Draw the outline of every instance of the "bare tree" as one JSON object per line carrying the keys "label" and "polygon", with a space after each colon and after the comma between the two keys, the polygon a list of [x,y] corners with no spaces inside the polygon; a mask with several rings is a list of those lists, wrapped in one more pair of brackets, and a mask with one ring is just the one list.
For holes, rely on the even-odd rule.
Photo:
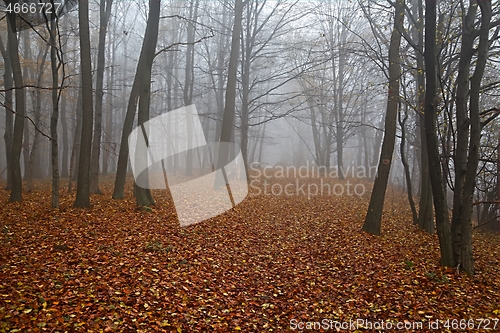
{"label": "bare tree", "polygon": [[362,230],[372,234],[380,235],[381,220],[385,196],[392,160],[395,142],[396,132],[396,121],[398,110],[399,99],[400,71],[400,48],[401,36],[400,31],[403,31],[404,13],[404,0],[396,0],[395,7],[394,23],[389,48],[389,55],[388,59],[389,65],[389,81],[387,105],[387,109],[385,119],[385,133],[383,141],[381,153],[376,176],[367,213]]}
{"label": "bare tree", "polygon": [[13,95],[12,93],[14,84],[12,74],[12,67],[10,59],[10,51],[6,49],[0,37],[0,49],[4,62],[5,70],[3,76],[4,80],[5,96],[4,104],[5,112],[5,124],[4,139],[6,150],[6,159],[7,181],[5,189],[10,190],[12,185],[11,180],[11,172],[12,164],[11,166],[12,146],[13,124]]}
{"label": "bare tree", "polygon": [[441,265],[452,267],[455,266],[455,258],[453,254],[451,240],[451,233],[444,185],[441,170],[441,166],[436,129],[436,112],[437,100],[436,96],[437,88],[436,61],[437,57],[436,38],[436,0],[426,0],[425,19],[425,53],[424,53],[426,73],[425,104],[425,125],[427,149],[428,154],[430,179],[432,187],[438,237],[440,242],[441,256]]}
{"label": "bare tree", "polygon": [[22,178],[21,173],[20,158],[23,142],[23,135],[26,109],[25,100],[25,91],[23,87],[23,78],[18,49],[18,42],[16,28],[16,14],[13,12],[7,12],[8,40],[8,48],[14,81],[15,95],[15,109],[16,111],[14,125],[14,129],[11,148],[11,191],[9,201],[14,202],[18,202],[22,201]]}
{"label": "bare tree", "polygon": [[59,52],[58,47],[56,44],[56,37],[58,30],[56,26],[58,23],[58,18],[53,17],[49,24],[49,28],[50,40],[49,38],[51,54],[50,52],[52,76],[52,91],[51,95],[52,99],[52,113],[50,122],[51,142],[51,156],[52,178],[52,191],[51,202],[53,208],[59,208],[59,162],[58,139],[58,133],[57,128],[59,116],[59,98],[60,94],[59,83],[59,73],[58,73],[61,63],[57,53]]}
{"label": "bare tree", "polygon": [[89,179],[92,138],[93,116],[93,100],[91,62],[89,23],[89,6],[87,1],[80,1],[78,12],[79,20],[80,46],[82,104],[82,128],[80,142],[80,148],[78,172],[77,191],[74,207],[90,207],[90,200]]}
{"label": "bare tree", "polygon": [[[476,2],[481,10],[481,25],[479,33],[479,44],[477,48],[477,59],[473,75],[470,79],[470,91],[468,88],[470,72],[470,63],[473,52],[473,42],[476,32],[473,26],[476,12],[475,1],[471,1],[468,12],[463,23],[462,46],[461,58],[459,65],[459,85],[457,93],[457,147],[455,161],[455,186],[452,225],[454,252],[457,261],[466,272],[474,274],[474,260],[472,250],[472,223],[471,218],[473,211],[473,198],[476,182],[476,174],[478,165],[481,130],[479,103],[482,79],[488,57],[490,21],[492,16],[491,9],[491,0],[485,0]],[[467,119],[467,104],[470,108]]]}
{"label": "bare tree", "polygon": [[[149,5],[149,16],[144,39],[130,96],[126,113],[121,140],[118,164],[113,195],[113,199],[122,199],[124,196],[124,189],[126,177],[127,162],[129,154],[128,147],[128,137],[132,131],[135,114],[138,104],[139,104],[138,126],[149,120],[150,93],[151,75],[151,69],[155,55],[158,34],[160,5],[160,0],[150,0]],[[134,185],[137,204],[141,206],[147,206],[154,205],[154,201],[152,197],[149,189],[144,189]]]}
{"label": "bare tree", "polygon": [[235,15],[233,28],[232,32],[231,47],[228,70],[228,75],[225,99],[225,103],[223,119],[220,138],[220,142],[232,142],[232,140],[234,125],[236,98],[237,71],[240,43],[240,36],[242,28],[242,19],[243,9],[246,3],[241,0],[235,0],[234,11]]}
{"label": "bare tree", "polygon": [[[105,52],[107,28],[113,0],[100,0],[100,16],[99,35],[97,60],[96,81],[95,119],[94,133],[93,138],[90,171],[90,192],[96,194],[102,194],[98,184],[99,172],[99,165],[101,146],[102,123],[103,103],[103,87],[105,64]],[[111,112],[109,109],[107,112]]]}

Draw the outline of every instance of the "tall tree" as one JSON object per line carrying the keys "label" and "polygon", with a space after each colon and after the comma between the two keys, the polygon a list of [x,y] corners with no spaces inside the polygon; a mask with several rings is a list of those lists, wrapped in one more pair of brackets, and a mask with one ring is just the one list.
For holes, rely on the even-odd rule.
{"label": "tall tree", "polygon": [[[113,195],[114,199],[124,199],[124,189],[126,178],[127,164],[129,155],[128,146],[128,137],[132,131],[136,110],[139,103],[139,126],[148,120],[149,116],[151,73],[151,69],[155,55],[158,33],[160,6],[160,0],[150,0],[149,5],[149,15],[144,39],[131,91],[124,122],[120,146],[117,170]],[[154,204],[151,194],[149,189],[144,189],[135,185],[135,192],[137,204],[143,206],[149,206]]]}
{"label": "tall tree", "polygon": [[96,81],[95,118],[94,135],[92,145],[92,150],[90,170],[90,193],[102,194],[98,184],[99,172],[99,165],[101,146],[102,123],[103,105],[103,97],[104,93],[103,88],[105,64],[105,52],[107,28],[113,0],[100,0],[100,16],[99,35],[97,60]]}
{"label": "tall tree", "polygon": [[[51,143],[51,156],[52,178],[52,191],[51,202],[53,208],[59,208],[59,163],[58,140],[58,133],[57,129],[59,114],[59,97],[60,89],[58,88],[59,82],[59,73],[58,73],[60,65],[59,59],[57,54],[58,50],[56,43],[56,37],[57,31],[56,26],[58,23],[58,19],[53,17],[49,24],[49,28],[50,40],[49,38],[51,53],[50,53],[52,76],[52,90],[51,94],[52,102],[52,113],[50,121]],[[55,13],[53,13],[54,17]]]}
{"label": "tall tree", "polygon": [[426,0],[425,17],[425,49],[424,53],[426,74],[425,101],[425,126],[426,138],[429,166],[429,174],[432,188],[436,219],[437,232],[440,244],[441,256],[441,264],[445,266],[455,267],[455,258],[452,250],[451,237],[451,233],[445,189],[443,182],[438,144],[436,123],[437,85],[437,77],[436,68],[437,58],[436,35],[436,4],[437,0]]}
{"label": "tall tree", "polygon": [[220,142],[232,142],[232,139],[234,124],[236,101],[237,68],[239,59],[240,37],[242,26],[242,22],[243,8],[246,3],[241,0],[235,0],[234,11],[235,15],[231,41],[231,48],[228,69],[228,76],[226,90],[224,111],[220,138]]}
{"label": "tall tree", "polygon": [[[189,11],[189,18],[187,30],[186,66],[185,69],[185,80],[183,94],[184,106],[192,105],[194,82],[194,65],[193,67],[194,58],[195,27],[198,14],[199,0],[191,0]],[[186,153],[186,176],[192,176],[193,168],[193,150],[189,149]],[[188,134],[188,147],[192,147],[192,136]],[[188,131],[192,132],[191,122],[187,122]]]}
{"label": "tall tree", "polygon": [[[25,179],[27,186],[27,192],[29,192],[34,188],[33,180],[36,163],[40,154],[39,149],[39,144],[41,141],[41,134],[39,130],[35,130],[32,147],[29,155],[29,159],[28,168],[25,173]],[[42,90],[38,88],[34,90],[34,125],[36,128],[40,128],[42,120]],[[44,75],[46,59],[48,52],[50,48],[50,43],[47,44],[44,50],[40,50],[39,54],[41,54],[41,60],[38,56],[39,65],[37,81],[37,87],[41,87]]]}
{"label": "tall tree", "polygon": [[15,95],[15,113],[14,129],[11,148],[11,191],[9,201],[14,202],[22,201],[22,179],[20,162],[20,158],[23,142],[23,136],[25,117],[26,112],[25,111],[25,91],[23,87],[23,78],[18,49],[18,41],[16,29],[16,14],[12,11],[7,13],[8,39],[8,48],[14,81]]}
{"label": "tall tree", "polygon": [[394,149],[396,133],[396,122],[398,110],[400,81],[400,53],[401,31],[403,31],[404,15],[404,0],[397,0],[395,3],[395,10],[394,23],[389,46],[389,55],[388,59],[389,65],[389,81],[387,105],[385,120],[385,130],[380,158],[378,164],[377,175],[375,179],[367,213],[362,229],[371,234],[380,235],[381,220],[385,196]]}
{"label": "tall tree", "polygon": [[[491,0],[471,0],[468,12],[463,22],[462,47],[461,58],[459,64],[459,85],[457,93],[457,150],[455,160],[456,172],[452,224],[454,252],[457,261],[463,270],[469,273],[474,274],[474,260],[472,250],[472,228],[473,198],[476,182],[476,176],[479,158],[479,153],[481,130],[481,125],[479,107],[481,84],[488,56],[490,20],[492,15],[491,10]],[[470,80],[470,90],[469,88],[470,64],[473,53],[473,41],[475,37],[474,21],[477,9],[476,2],[481,10],[481,25],[479,35],[479,44],[477,48],[477,58],[474,72]],[[467,116],[467,107],[470,109]]]}
{"label": "tall tree", "polygon": [[6,49],[0,36],[0,49],[2,56],[4,60],[4,72],[3,77],[4,81],[5,95],[4,105],[5,109],[5,122],[4,139],[6,150],[7,177],[7,181],[5,189],[10,191],[11,187],[11,158],[13,127],[13,96],[12,91],[14,83],[13,82],[11,61],[10,60],[10,53],[8,49]]}
{"label": "tall tree", "polygon": [[[150,8],[148,21],[143,46],[144,53],[141,52],[141,56],[145,57],[141,67],[137,67],[137,75],[139,75],[140,89],[138,111],[138,126],[143,126],[149,119],[149,114],[151,95],[151,82],[152,66],[155,55],[156,44],[157,46],[159,24],[160,10],[160,0],[150,0]],[[136,202],[138,206],[148,206],[155,205],[150,189],[140,187],[135,183],[135,192]],[[143,157],[147,158],[145,153],[143,150]]]}
{"label": "tall tree", "polygon": [[425,105],[425,74],[423,50],[424,50],[424,23],[423,4],[422,0],[413,0],[413,19],[411,20],[414,24],[412,32],[413,34],[413,41],[417,43],[414,47],[417,67],[414,75],[416,83],[417,99],[417,130],[418,128],[417,138],[419,141],[419,151],[420,191],[418,218],[418,226],[429,233],[434,233],[434,219],[432,197],[432,192],[429,175],[429,168],[425,135],[424,113]]}
{"label": "tall tree", "polygon": [[80,44],[81,80],[82,108],[82,128],[80,142],[80,150],[78,172],[77,188],[76,199],[74,205],[76,207],[90,207],[89,177],[92,140],[93,114],[93,100],[90,41],[89,24],[89,6],[88,1],[80,1],[78,12],[79,22]]}

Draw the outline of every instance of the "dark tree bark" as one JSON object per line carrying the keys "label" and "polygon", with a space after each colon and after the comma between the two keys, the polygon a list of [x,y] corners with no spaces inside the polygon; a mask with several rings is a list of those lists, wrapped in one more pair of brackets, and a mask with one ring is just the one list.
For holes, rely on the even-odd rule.
{"label": "dark tree bark", "polygon": [[[496,225],[496,230],[500,232],[500,130],[498,134],[497,156],[497,205],[498,209],[497,214],[498,223]],[[500,114],[500,108],[497,108],[497,110]]]}
{"label": "dark tree bark", "polygon": [[413,13],[416,23],[413,30],[413,34],[414,38],[417,42],[417,47],[415,48],[417,68],[414,75],[417,86],[417,118],[416,123],[418,132],[416,133],[418,140],[420,149],[418,153],[418,157],[420,174],[419,203],[418,219],[417,223],[419,228],[423,229],[429,233],[434,233],[434,221],[432,195],[432,191],[429,176],[429,169],[425,133],[424,115],[425,103],[425,72],[423,51],[424,49],[424,17],[422,0],[414,0],[413,5]]}
{"label": "dark tree bark", "polygon": [[101,145],[102,125],[103,101],[103,88],[105,64],[105,52],[107,28],[113,0],[100,0],[100,20],[99,35],[97,60],[96,81],[96,90],[94,135],[92,145],[92,150],[90,170],[90,193],[97,194],[102,194],[98,184],[99,172],[99,165]]}
{"label": "dark tree bark", "polygon": [[89,188],[91,148],[92,144],[93,110],[93,100],[91,62],[89,23],[89,8],[87,0],[79,2],[78,17],[79,15],[80,52],[82,87],[82,130],[81,134],[79,159],[77,188],[76,199],[74,205],[76,207],[90,207],[90,193]]}
{"label": "dark tree bark", "polygon": [[23,87],[23,78],[18,50],[18,42],[16,30],[16,14],[9,12],[7,14],[8,38],[8,48],[14,81],[15,89],[15,95],[16,101],[15,105],[16,112],[15,116],[14,127],[11,150],[11,191],[9,201],[14,202],[18,202],[22,201],[22,179],[20,162],[20,158],[23,142],[23,136],[25,117],[25,91]]}
{"label": "dark tree bark", "polygon": [[68,166],[69,158],[69,139],[68,130],[67,115],[66,117],[67,111],[67,99],[64,93],[61,96],[61,106],[60,110],[61,116],[62,138],[62,155],[61,160],[62,158],[61,169],[61,178],[65,178],[69,177],[69,164]]}
{"label": "dark tree bark", "polygon": [[[24,169],[23,180],[25,180],[29,169],[30,155],[30,123],[27,117],[24,118],[23,141],[23,145],[22,149]],[[19,38],[23,37],[22,38],[23,44],[23,60],[32,60],[31,54],[30,35],[30,30],[24,30],[19,33]],[[33,70],[28,66],[22,66],[23,78],[23,82],[33,82]],[[26,92],[25,94],[25,103],[27,103]],[[25,112],[27,112],[27,104],[25,106]]]}
{"label": "dark tree bark", "polygon": [[[140,118],[139,125],[143,124],[149,116],[149,101],[151,74],[151,69],[154,58],[158,34],[160,4],[160,0],[150,0],[150,10],[143,45],[141,51],[126,113],[121,140],[117,171],[113,196],[114,199],[124,199],[124,188],[126,179],[127,163],[129,154],[128,147],[128,137],[132,131],[137,105],[140,98],[139,109]],[[155,205],[149,189],[145,189],[135,186],[135,192],[137,204],[143,206]]]}
{"label": "dark tree bark", "polygon": [[401,118],[401,110],[398,114],[398,121],[401,128],[401,135],[400,152],[402,163],[404,168],[404,172],[406,181],[408,201],[411,209],[412,215],[413,224],[417,224],[418,220],[418,217],[413,197],[413,191],[411,178],[410,171],[410,167],[406,157],[405,147],[406,143],[406,122],[408,118],[408,113],[405,108],[405,113],[403,118]]}
{"label": "dark tree bark", "polygon": [[59,106],[60,88],[58,88],[59,82],[59,74],[60,62],[57,55],[58,49],[56,42],[56,35],[58,31],[56,27],[58,20],[53,17],[49,24],[50,44],[51,55],[52,87],[51,97],[52,99],[52,113],[50,121],[51,143],[51,158],[52,180],[52,189],[51,202],[53,208],[59,208],[59,183],[60,179],[59,170],[58,130]]}
{"label": "dark tree bark", "polygon": [[4,64],[5,68],[3,76],[4,80],[5,96],[4,104],[5,108],[5,122],[4,139],[6,150],[7,176],[7,180],[5,190],[11,190],[11,161],[12,147],[13,125],[13,109],[12,111],[13,103],[13,95],[12,91],[13,85],[12,68],[11,64],[9,51],[5,47],[0,37],[0,49],[2,56],[4,60]]}
{"label": "dark tree bark", "polygon": [[76,181],[78,172],[78,161],[80,153],[80,146],[82,127],[82,92],[79,88],[76,105],[76,109],[75,122],[73,127],[74,129],[74,137],[71,156],[70,161],[69,174],[68,189],[68,193],[72,192],[73,181]]}
{"label": "dark tree bark", "polygon": [[[150,0],[150,11],[146,33],[144,40],[145,60],[142,67],[137,67],[138,74],[142,76],[140,80],[140,90],[138,116],[138,125],[141,126],[149,120],[150,97],[151,77],[152,65],[157,42],[159,24],[160,0]],[[139,187],[135,183],[135,192],[136,202],[138,206],[149,206],[156,205],[149,189]]]}
{"label": "dark tree bark", "polygon": [[371,234],[380,235],[381,221],[385,196],[392,160],[395,143],[396,131],[396,121],[398,110],[399,99],[400,71],[400,53],[401,31],[403,30],[404,14],[404,0],[397,0],[395,4],[395,12],[394,25],[391,37],[389,49],[389,82],[387,108],[385,122],[385,133],[382,145],[382,149],[375,180],[367,213],[362,229]]}
{"label": "dark tree bark", "polygon": [[235,112],[236,96],[237,70],[239,55],[240,41],[240,37],[242,26],[242,16],[244,5],[243,0],[236,0],[234,9],[235,15],[234,24],[232,32],[231,47],[228,71],[228,75],[225,99],[224,113],[221,130],[220,142],[232,142]]}
{"label": "dark tree bark", "polygon": [[470,125],[470,139],[468,147],[468,155],[463,190],[462,208],[459,216],[453,215],[453,219],[457,218],[460,225],[460,251],[458,261],[462,269],[470,274],[474,274],[474,261],[472,249],[472,228],[473,198],[476,182],[476,176],[479,159],[479,152],[481,132],[481,128],[479,106],[481,88],[481,84],[488,56],[490,20],[492,16],[491,9],[491,0],[478,0],[477,3],[481,10],[481,23],[479,44],[477,50],[477,59],[474,73],[471,78],[469,113]]}
{"label": "dark tree bark", "polygon": [[469,83],[471,61],[474,52],[472,43],[475,17],[477,12],[477,6],[471,6],[462,22],[462,45],[460,51],[460,58],[458,66],[457,86],[456,111],[457,132],[456,139],[456,147],[454,156],[455,178],[453,201],[453,213],[451,225],[452,239],[452,246],[456,260],[460,262],[461,225],[464,206],[464,191],[465,175],[467,171],[467,149],[469,138],[468,109]]}
{"label": "dark tree bark", "polygon": [[437,84],[436,65],[437,61],[436,42],[436,0],[426,0],[425,27],[425,49],[424,53],[426,73],[426,88],[425,121],[426,139],[429,163],[429,171],[433,194],[436,217],[437,231],[440,244],[442,265],[451,267],[455,266],[455,258],[452,249],[451,238],[451,234],[445,190],[443,182],[438,144],[436,124],[436,98]]}

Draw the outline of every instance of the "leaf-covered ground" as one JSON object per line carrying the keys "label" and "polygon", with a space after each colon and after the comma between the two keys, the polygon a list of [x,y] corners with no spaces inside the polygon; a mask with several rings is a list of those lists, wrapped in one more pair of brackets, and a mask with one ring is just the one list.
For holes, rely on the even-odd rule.
{"label": "leaf-covered ground", "polygon": [[[61,209],[50,209],[50,184],[38,184],[36,190],[24,196],[24,203],[7,203],[8,192],[0,191],[0,332],[233,332],[283,332],[325,319],[340,323],[364,319],[368,323],[424,323],[423,329],[409,329],[405,331],[429,331],[427,324],[439,319],[444,326],[447,320],[474,319],[476,332],[480,318],[500,318],[500,281],[498,236],[476,234],[474,242],[477,272],[475,276],[440,267],[437,236],[427,234],[411,225],[410,216],[402,191],[389,189],[383,221],[383,236],[375,237],[360,231],[369,197],[343,196],[250,196],[234,209],[220,216],[186,228],[180,228],[173,207],[164,192],[154,192],[158,205],[151,210],[137,209],[129,186],[126,201],[111,200],[112,178],[103,180],[102,189],[105,195],[92,197],[93,209],[72,209],[74,196],[61,189]],[[367,329],[357,325],[358,331],[377,331]],[[352,331],[352,327],[333,331]]]}

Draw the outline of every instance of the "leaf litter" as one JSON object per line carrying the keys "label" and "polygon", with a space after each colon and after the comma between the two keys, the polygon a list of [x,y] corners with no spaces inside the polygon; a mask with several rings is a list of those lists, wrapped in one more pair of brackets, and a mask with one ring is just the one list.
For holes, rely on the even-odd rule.
{"label": "leaf litter", "polygon": [[7,203],[8,192],[2,191],[0,196],[3,206],[0,215],[0,332],[224,332],[241,331],[245,332],[290,331],[290,320],[310,322],[325,319],[342,322],[361,318],[374,321],[405,322],[458,319],[500,318],[500,284],[498,236],[476,233],[474,243],[477,274],[472,276],[439,265],[439,245],[436,235],[429,235],[411,224],[411,213],[398,190],[389,191],[382,223],[383,232],[381,238],[365,234],[361,229],[369,198],[346,196],[258,196],[250,195],[238,206],[219,216],[186,228],[179,227],[171,199],[162,192],[155,192],[156,206],[148,210],[136,209],[130,183],[125,200],[111,200],[113,179],[105,178],[102,185],[104,195],[92,197],[92,209],[73,209],[74,195],[61,190],[61,209],[50,209],[50,184],[40,182],[34,191],[24,195],[24,203]]}

